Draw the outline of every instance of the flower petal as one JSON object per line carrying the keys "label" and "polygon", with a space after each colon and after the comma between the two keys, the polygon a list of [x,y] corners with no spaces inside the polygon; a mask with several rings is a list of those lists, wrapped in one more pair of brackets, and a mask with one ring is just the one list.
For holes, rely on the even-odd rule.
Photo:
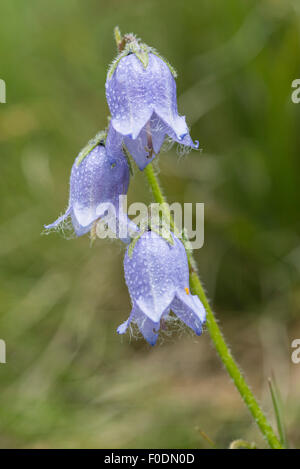
{"label": "flower petal", "polygon": [[169,136],[180,143],[183,143],[184,138],[189,134],[189,130],[186,123],[184,116],[179,116],[178,114],[174,114],[169,110],[165,108],[156,106],[155,111],[156,113],[165,124],[168,128],[167,132]]}
{"label": "flower petal", "polygon": [[121,335],[126,333],[127,330],[130,323],[130,317],[129,319],[122,323],[117,329],[117,333]]}
{"label": "flower petal", "polygon": [[129,137],[124,137],[124,142],[128,150],[132,157],[135,161],[140,170],[142,170],[153,160],[156,155],[153,153],[152,157],[149,158],[149,152],[147,149],[147,140],[145,132],[142,130],[139,136],[134,140]]}
{"label": "flower petal", "polygon": [[64,214],[61,216],[55,221],[51,224],[47,225],[44,225],[44,228],[48,230],[49,230],[53,229],[57,227],[62,223],[69,217],[71,213],[71,209],[70,206],[69,206]]}
{"label": "flower petal", "polygon": [[93,223],[88,224],[90,225],[84,226],[80,225],[78,222],[77,218],[74,215],[72,210],[71,215],[71,217],[72,223],[76,236],[79,237],[84,235],[90,231]]}
{"label": "flower petal", "polygon": [[131,322],[135,322],[143,336],[147,340],[150,345],[154,346],[156,342],[158,337],[158,333],[160,325],[159,323],[151,321],[139,308],[137,305],[134,305],[128,320],[123,323],[116,329],[119,334],[125,334]]}
{"label": "flower petal", "polygon": [[73,206],[73,210],[74,216],[78,224],[83,228],[88,226],[92,223],[98,218],[96,213],[96,209],[95,205],[88,206],[88,205],[84,206],[78,202],[74,202]]}
{"label": "flower petal", "polygon": [[192,139],[188,131],[183,137],[178,138],[176,131],[175,133],[171,127],[167,127],[167,132],[166,132],[169,137],[176,142],[184,146],[189,147],[194,149],[198,149],[199,147],[199,141],[195,140],[195,143]]}
{"label": "flower petal", "polygon": [[145,315],[141,314],[137,315],[139,316],[135,316],[135,320],[140,331],[149,344],[153,346],[155,345],[158,337],[158,332],[160,327],[160,323],[158,322],[154,322]]}
{"label": "flower petal", "polygon": [[205,321],[206,313],[204,307],[197,296],[190,295],[185,292],[177,292],[176,296],[171,305],[172,310],[178,317],[180,319],[198,335],[202,334],[202,325]]}
{"label": "flower petal", "polygon": [[105,143],[105,147],[108,155],[113,158],[114,155],[117,155],[119,158],[122,154],[122,149],[123,135],[120,133],[116,131],[116,130],[110,122]]}
{"label": "flower petal", "polygon": [[154,157],[158,154],[163,143],[167,132],[167,127],[158,117],[154,112],[149,120],[146,124],[141,131],[135,140],[129,137],[124,137],[124,142],[130,153],[134,159],[138,166],[141,171],[154,159]]}
{"label": "flower petal", "polygon": [[174,297],[176,288],[176,278],[172,275],[173,263],[176,262],[176,249],[154,232],[146,232],[140,237],[135,246],[131,258],[127,251],[124,261],[125,278],[131,298],[133,303],[138,305],[141,310],[145,314],[154,322],[159,322],[161,317],[172,301]]}
{"label": "flower petal", "polygon": [[152,74],[150,66],[145,69],[141,62],[133,53],[121,59],[111,79],[107,79],[106,86],[106,94],[107,100],[112,116],[111,122],[116,131],[124,135],[130,136],[134,139],[136,138],[153,113],[153,106],[151,98],[151,91],[149,88],[149,81]]}
{"label": "flower petal", "polygon": [[111,79],[107,79],[106,86],[106,95],[108,103],[112,116],[112,124],[114,128],[125,136],[130,136],[135,140],[142,129],[150,119],[154,111],[171,127],[179,139],[188,133],[184,117],[179,117],[177,109],[176,85],[172,74],[167,64],[159,57],[149,52],[149,62],[146,68],[145,68],[135,54],[131,54],[121,59]]}

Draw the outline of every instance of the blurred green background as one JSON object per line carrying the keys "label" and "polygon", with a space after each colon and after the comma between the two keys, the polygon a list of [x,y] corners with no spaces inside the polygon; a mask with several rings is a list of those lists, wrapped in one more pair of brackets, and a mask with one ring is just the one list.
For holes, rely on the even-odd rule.
{"label": "blurred green background", "polygon": [[[7,364],[0,364],[0,447],[68,448],[210,448],[202,431],[221,449],[237,438],[253,440],[262,448],[265,444],[217,357],[206,331],[200,339],[183,330],[163,338],[154,349],[142,341],[116,335],[116,327],[126,319],[131,308],[122,268],[124,248],[121,244],[97,240],[91,249],[88,236],[67,241],[59,233],[41,237],[42,225],[51,222],[67,207],[69,170],[77,153],[98,130],[106,126],[107,110],[104,89],[107,68],[115,53],[112,30],[117,23],[123,32],[134,32],[168,58],[178,71],[179,112],[187,116],[193,139],[198,139],[203,150],[180,158],[174,149],[160,156],[161,179],[170,202],[205,202],[205,245],[196,254],[200,272],[214,308],[233,351],[272,422],[274,418],[266,379],[274,371],[282,394],[290,445],[300,446],[300,366],[291,362],[291,340],[300,337],[299,227],[300,173],[300,106],[291,102],[291,82],[300,76],[300,8],[298,0],[267,1],[155,0],[77,0],[29,1],[13,0],[1,3],[0,30],[0,77],[7,82],[7,104],[0,104],[1,202],[0,241],[0,338],[7,342]],[[136,172],[130,186],[129,201],[152,201],[142,173]]]}

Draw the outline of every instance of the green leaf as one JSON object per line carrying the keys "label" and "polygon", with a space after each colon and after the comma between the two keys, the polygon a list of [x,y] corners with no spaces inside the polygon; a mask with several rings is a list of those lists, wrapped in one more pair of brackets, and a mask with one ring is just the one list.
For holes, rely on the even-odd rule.
{"label": "green leaf", "polygon": [[281,444],[286,448],[288,447],[287,443],[285,427],[284,423],[282,407],[282,403],[280,393],[276,383],[274,375],[270,378],[268,380],[271,396],[276,419],[278,432],[279,434]]}

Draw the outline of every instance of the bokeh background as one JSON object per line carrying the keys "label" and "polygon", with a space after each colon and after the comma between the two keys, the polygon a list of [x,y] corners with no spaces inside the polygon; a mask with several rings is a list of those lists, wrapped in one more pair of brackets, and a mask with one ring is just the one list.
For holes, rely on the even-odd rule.
{"label": "bokeh background", "polygon": [[[300,173],[300,105],[291,103],[292,81],[300,76],[300,10],[298,0],[214,0],[148,0],[52,0],[13,0],[1,3],[0,30],[0,77],[7,82],[7,104],[0,104],[1,202],[0,247],[1,270],[0,295],[0,337],[7,343],[7,364],[0,365],[0,446],[42,448],[210,448],[203,431],[217,448],[226,448],[233,439],[245,438],[264,448],[265,444],[214,351],[207,332],[199,339],[182,329],[162,338],[154,350],[141,340],[116,335],[116,327],[128,317],[130,302],[123,275],[123,245],[99,239],[91,248],[88,236],[67,240],[58,234],[41,235],[43,224],[53,221],[67,205],[69,172],[76,154],[97,131],[106,126],[107,110],[104,89],[107,68],[116,53],[111,30],[117,23],[123,32],[134,32],[168,58],[178,71],[179,112],[187,116],[193,138],[199,140],[203,150],[179,158],[175,148],[160,157],[161,179],[170,202],[205,202],[205,245],[195,255],[211,302],[233,351],[272,422],[274,418],[267,380],[273,371],[281,391],[290,446],[300,446],[300,366],[291,362],[291,340],[300,337],[299,229]],[[152,200],[143,174],[136,171],[129,190],[129,202]]]}

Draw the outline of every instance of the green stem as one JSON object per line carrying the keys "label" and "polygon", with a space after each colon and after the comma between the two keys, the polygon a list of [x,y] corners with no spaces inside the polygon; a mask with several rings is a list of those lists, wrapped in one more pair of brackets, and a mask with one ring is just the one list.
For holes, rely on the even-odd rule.
{"label": "green stem", "polygon": [[[217,323],[205,293],[198,275],[195,269],[195,263],[191,252],[187,250],[188,259],[190,270],[190,284],[193,293],[197,295],[205,307],[207,315],[207,328],[217,351],[235,385],[265,438],[268,442],[271,448],[276,449],[283,449],[272,428],[256,400],[252,392],[246,382],[225,341],[222,333]],[[169,222],[171,227],[174,227],[174,222],[167,204],[162,192],[158,179],[151,164],[148,164],[144,170],[156,201],[161,204],[163,212]]]}

